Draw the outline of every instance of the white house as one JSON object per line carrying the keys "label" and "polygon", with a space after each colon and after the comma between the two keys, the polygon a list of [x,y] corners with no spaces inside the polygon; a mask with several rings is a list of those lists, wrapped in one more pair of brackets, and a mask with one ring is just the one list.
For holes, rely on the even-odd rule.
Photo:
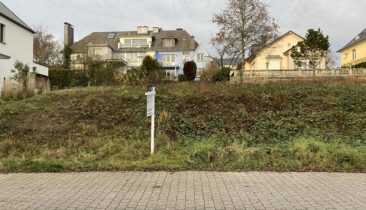
{"label": "white house", "polygon": [[0,1],[0,90],[3,86],[4,79],[12,75],[10,70],[14,69],[14,64],[17,60],[29,66],[31,70],[36,72],[38,76],[43,77],[48,77],[48,67],[37,64],[33,62],[33,36],[35,32],[9,9]]}
{"label": "white house", "polygon": [[205,48],[202,44],[199,44],[195,51],[194,52],[191,58],[191,60],[195,61],[195,62],[197,66],[197,76],[199,79],[201,75],[204,70],[205,70],[209,63],[213,61],[213,60],[206,49]]}

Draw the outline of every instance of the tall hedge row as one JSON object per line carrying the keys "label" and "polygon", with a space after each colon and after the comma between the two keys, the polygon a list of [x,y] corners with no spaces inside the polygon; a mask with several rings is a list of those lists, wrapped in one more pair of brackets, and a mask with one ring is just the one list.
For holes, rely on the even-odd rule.
{"label": "tall hedge row", "polygon": [[88,86],[90,80],[88,76],[86,71],[82,70],[78,70],[60,69],[49,69],[49,77],[51,85],[52,88],[56,87],[60,89],[62,89],[68,87],[83,87]]}

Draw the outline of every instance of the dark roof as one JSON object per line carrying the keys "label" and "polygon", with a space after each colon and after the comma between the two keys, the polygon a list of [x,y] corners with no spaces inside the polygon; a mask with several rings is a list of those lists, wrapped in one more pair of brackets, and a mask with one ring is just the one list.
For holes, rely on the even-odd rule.
{"label": "dark roof", "polygon": [[[155,51],[180,51],[184,50],[188,51],[191,50],[195,50],[198,46],[199,44],[194,40],[196,39],[189,34],[189,33],[184,30],[175,30],[163,31],[164,30],[161,31],[155,35],[156,41],[154,46],[153,47]],[[164,47],[163,40],[165,39],[176,39],[176,42],[174,47]]]}
{"label": "dark roof", "polygon": [[288,31],[288,32],[277,38],[273,41],[264,47],[259,50],[255,53],[246,59],[246,61],[250,61],[249,62],[254,59],[257,55],[258,54],[263,50],[269,46],[275,43],[283,38],[288,35],[292,33],[293,34],[303,39],[305,38],[292,31]]}
{"label": "dark roof", "polygon": [[0,59],[10,59],[11,57],[0,53]]}
{"label": "dark roof", "polygon": [[348,43],[348,44],[338,51],[339,52],[340,52],[350,47],[362,42],[366,40],[366,29],[364,29],[364,30]]}
{"label": "dark roof", "polygon": [[[89,35],[77,42],[70,46],[74,53],[86,53],[87,51],[88,45],[99,45],[103,44],[108,46],[115,51],[121,51],[125,52],[132,51],[130,52],[140,51],[148,51],[152,50],[159,51],[168,51],[195,50],[198,46],[198,44],[193,37],[183,30],[174,30],[168,31],[161,30],[160,32],[154,33],[150,30],[148,34],[137,34],[137,31],[111,32],[95,32]],[[127,48],[119,49],[118,44],[121,37],[129,37],[131,36],[149,36],[153,37],[152,48],[140,48],[136,49],[132,48]],[[163,39],[170,38],[176,39],[176,43],[175,47],[168,48],[163,46]],[[113,33],[117,34],[112,39],[108,39],[108,34]]]}
{"label": "dark roof", "polygon": [[23,28],[31,32],[31,33],[35,33],[31,28],[16,15],[8,8],[1,2],[0,3],[0,16],[2,16],[7,19],[13,22]]}

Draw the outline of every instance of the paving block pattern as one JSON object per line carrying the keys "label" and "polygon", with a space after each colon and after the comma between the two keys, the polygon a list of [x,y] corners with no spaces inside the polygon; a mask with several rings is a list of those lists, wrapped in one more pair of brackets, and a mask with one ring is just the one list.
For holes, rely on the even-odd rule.
{"label": "paving block pattern", "polygon": [[366,209],[366,174],[328,173],[283,173],[261,172],[238,173],[230,172],[225,173],[217,172],[195,172],[190,171],[177,173],[165,172],[106,172],[72,173],[17,174],[0,174],[0,209],[147,209]]}

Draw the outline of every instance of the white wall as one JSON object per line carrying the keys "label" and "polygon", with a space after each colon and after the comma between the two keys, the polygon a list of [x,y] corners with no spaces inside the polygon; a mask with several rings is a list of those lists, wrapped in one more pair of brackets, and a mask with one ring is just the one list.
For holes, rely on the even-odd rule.
{"label": "white wall", "polygon": [[37,72],[43,75],[48,76],[48,68],[37,64],[33,63],[33,33],[21,27],[5,18],[0,15],[0,23],[5,25],[5,29],[4,34],[5,32],[4,40],[5,44],[0,43],[0,53],[12,57],[9,59],[0,59],[0,90],[3,86],[4,77],[8,77],[11,76],[11,70],[14,69],[14,62],[19,61],[30,66],[32,72],[33,67],[37,68]]}
{"label": "white wall", "polygon": [[[212,59],[209,54],[207,50],[200,44],[196,50],[193,54],[191,58],[193,60],[194,60],[197,66],[197,72],[200,71],[203,71],[212,60]],[[203,53],[204,56],[202,61],[198,61],[198,59],[197,55],[201,53]],[[199,72],[201,73],[203,72]]]}

